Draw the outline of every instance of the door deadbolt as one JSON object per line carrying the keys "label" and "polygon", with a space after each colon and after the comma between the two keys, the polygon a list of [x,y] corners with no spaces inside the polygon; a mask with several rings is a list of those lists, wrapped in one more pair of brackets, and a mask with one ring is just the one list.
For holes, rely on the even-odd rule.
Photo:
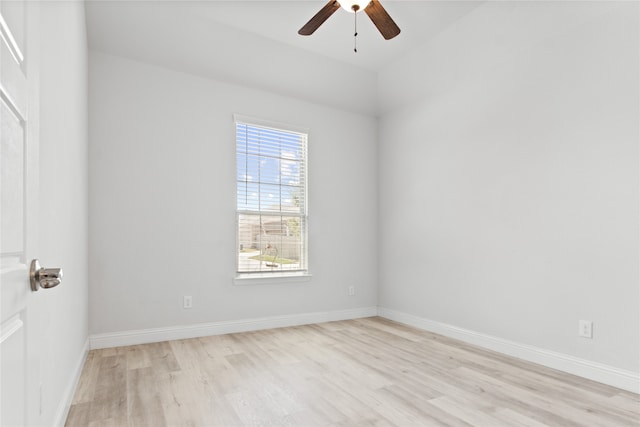
{"label": "door deadbolt", "polygon": [[31,261],[30,274],[31,291],[37,291],[41,288],[47,289],[52,288],[60,284],[63,276],[63,272],[61,268],[42,268],[37,258]]}

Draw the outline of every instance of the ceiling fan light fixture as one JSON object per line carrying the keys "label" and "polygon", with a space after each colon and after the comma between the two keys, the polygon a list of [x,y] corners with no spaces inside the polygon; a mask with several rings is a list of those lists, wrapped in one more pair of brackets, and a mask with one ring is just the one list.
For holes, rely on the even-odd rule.
{"label": "ceiling fan light fixture", "polygon": [[355,13],[364,10],[372,0],[345,0],[339,3],[343,9],[351,13]]}

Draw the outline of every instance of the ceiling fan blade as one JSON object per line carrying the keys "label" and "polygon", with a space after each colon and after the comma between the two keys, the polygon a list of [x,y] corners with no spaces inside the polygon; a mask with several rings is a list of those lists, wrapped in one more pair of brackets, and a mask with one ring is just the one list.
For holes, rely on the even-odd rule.
{"label": "ceiling fan blade", "polygon": [[298,34],[307,36],[313,34],[336,10],[340,8],[339,2],[334,0],[330,0],[324,7],[303,26],[298,32]]}
{"label": "ceiling fan blade", "polygon": [[378,0],[372,0],[364,10],[377,28],[386,40],[392,39],[400,33],[400,29],[383,7]]}

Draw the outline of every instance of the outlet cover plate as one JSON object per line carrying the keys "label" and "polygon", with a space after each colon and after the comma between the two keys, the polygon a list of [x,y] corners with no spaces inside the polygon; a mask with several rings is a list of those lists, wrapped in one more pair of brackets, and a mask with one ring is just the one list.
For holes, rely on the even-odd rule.
{"label": "outlet cover plate", "polygon": [[184,296],[183,301],[183,308],[188,309],[192,308],[192,296]]}
{"label": "outlet cover plate", "polygon": [[589,338],[589,339],[593,338],[593,322],[588,320],[579,320],[579,329],[578,334],[580,337]]}

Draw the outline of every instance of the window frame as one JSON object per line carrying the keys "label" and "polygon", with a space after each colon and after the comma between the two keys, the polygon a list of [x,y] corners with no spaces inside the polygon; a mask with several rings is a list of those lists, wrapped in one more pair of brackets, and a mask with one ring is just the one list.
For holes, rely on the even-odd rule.
{"label": "window frame", "polygon": [[[235,174],[234,181],[236,189],[235,204],[235,269],[234,284],[244,285],[249,284],[262,284],[290,282],[307,282],[311,276],[309,268],[309,230],[308,223],[309,219],[308,174],[308,167],[309,161],[308,150],[309,132],[308,128],[233,113],[234,133],[234,150]],[[239,209],[238,191],[239,187],[238,175],[240,171],[238,167],[238,138],[237,133],[238,125],[244,125],[278,131],[300,134],[304,136],[304,154],[301,164],[301,177],[302,183],[301,187],[304,194],[301,213],[292,216],[299,216],[303,225],[301,229],[301,258],[305,261],[299,270],[291,270],[257,271],[253,272],[247,271],[240,271],[240,215],[262,214],[266,216],[273,215],[287,215],[286,211],[253,210]]]}

